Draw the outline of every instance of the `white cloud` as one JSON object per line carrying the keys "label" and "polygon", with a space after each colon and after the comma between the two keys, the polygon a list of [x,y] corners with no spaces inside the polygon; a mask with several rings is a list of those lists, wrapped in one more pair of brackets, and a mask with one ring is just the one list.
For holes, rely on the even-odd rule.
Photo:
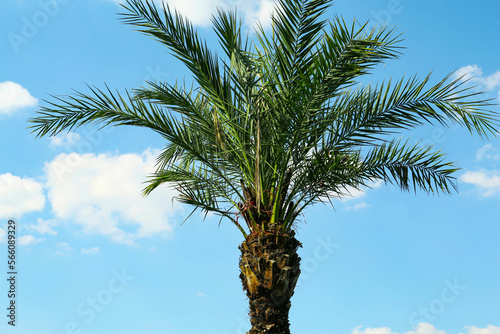
{"label": "white cloud", "polygon": [[57,248],[65,250],[70,252],[71,248],[68,243],[64,242],[58,242],[57,244],[56,242],[56,247],[59,247]]}
{"label": "white cloud", "polygon": [[58,221],[54,219],[49,220],[45,220],[38,218],[37,220],[37,224],[29,225],[28,224],[25,228],[30,231],[34,231],[40,234],[44,234],[57,235],[57,233],[53,228],[59,225]]}
{"label": "white cloud", "polygon": [[44,238],[37,238],[32,235],[25,235],[17,238],[17,240],[18,244],[22,246],[26,246],[38,243],[45,240]]}
{"label": "white cloud", "polygon": [[250,27],[254,27],[255,23],[259,22],[264,27],[269,27],[272,21],[271,17],[274,12],[275,4],[274,0],[255,0],[251,1],[245,0],[229,1],[229,5],[237,8],[239,15],[243,16],[245,24]]}
{"label": "white cloud", "polygon": [[485,328],[480,328],[472,326],[471,327],[467,327],[467,334],[500,334],[500,327],[495,326],[491,325],[489,325]]}
{"label": "white cloud", "polygon": [[187,17],[195,24],[203,26],[207,26],[210,25],[210,20],[213,13],[215,13],[217,7],[221,7],[224,6],[224,2],[220,0],[214,0],[210,1],[204,0],[192,0],[188,1],[184,0],[170,0],[166,1],[170,6],[178,11],[183,15]]}
{"label": "white cloud", "polygon": [[153,172],[156,156],[150,149],[141,154],[125,154],[121,155],[101,154],[61,154],[46,164],[47,185],[52,208],[57,218],[74,221],[82,227],[85,233],[104,235],[117,242],[133,245],[135,238],[157,235],[167,236],[171,234],[172,227],[168,219],[180,206],[172,199],[176,191],[164,187],[160,187],[147,197],[142,196],[142,191],[148,176]]}
{"label": "white cloud", "polygon": [[466,81],[467,80],[477,82],[479,81],[483,74],[481,68],[480,68],[476,65],[469,65],[462,67],[455,71],[454,76],[457,78],[461,78],[462,76],[462,80]]}
{"label": "white cloud", "polygon": [[361,202],[346,208],[347,211],[357,211],[361,210],[370,206],[370,205],[364,202]]}
{"label": "white cloud", "polygon": [[73,250],[72,249],[68,243],[64,242],[58,242],[56,245],[57,249],[54,253],[61,256],[65,256],[70,254],[69,253]]}
{"label": "white cloud", "polygon": [[50,142],[51,146],[59,147],[62,146],[67,148],[72,146],[76,144],[76,142],[80,140],[81,136],[80,135],[76,133],[71,132],[64,135],[59,135],[50,137]]}
{"label": "white cloud", "polygon": [[406,334],[446,334],[446,332],[442,330],[437,330],[432,324],[426,323],[419,323],[416,327],[415,329],[405,333]]}
{"label": "white cloud", "polygon": [[357,189],[352,187],[347,187],[345,190],[345,196],[341,198],[344,200],[349,201],[354,199],[358,199],[364,197],[368,189],[376,189],[381,187],[383,183],[382,179],[377,181],[373,182],[372,182],[367,185],[367,187],[362,187],[361,189]]}
{"label": "white cloud", "polygon": [[[187,17],[193,24],[201,26],[210,26],[212,15],[216,14],[216,9],[219,7],[227,9],[236,7],[240,16],[243,16],[245,22],[248,26],[252,26],[258,19],[263,26],[268,26],[271,22],[270,17],[274,7],[274,0],[154,0],[159,6],[163,2]],[[124,0],[110,0],[116,3],[124,3]]]}
{"label": "white cloud", "polygon": [[[488,76],[484,76],[482,68],[475,64],[465,66],[457,70],[454,74],[456,78],[464,76],[462,80],[468,80],[472,83],[477,84],[479,88],[487,91],[491,91],[497,88],[500,84],[500,70],[499,70]],[[498,90],[497,92],[500,98],[500,90]]]}
{"label": "white cloud", "polygon": [[491,143],[485,145],[478,150],[476,154],[476,160],[481,161],[479,160],[487,159],[496,160],[500,160],[500,150],[495,148]]}
{"label": "white cloud", "polygon": [[37,211],[41,211],[45,205],[45,197],[43,193],[43,185],[30,178],[22,178],[8,173],[0,175],[0,218],[9,218],[14,217],[18,218],[26,213]]}
{"label": "white cloud", "polygon": [[20,109],[27,107],[36,106],[39,101],[31,95],[28,90],[24,88],[20,85],[11,81],[6,81],[4,82],[0,82],[0,114],[11,114]]}
{"label": "white cloud", "polygon": [[81,253],[86,255],[95,254],[99,253],[100,251],[99,247],[91,247],[93,248],[84,249],[86,248],[81,248]]}
{"label": "white cloud", "polygon": [[489,171],[487,170],[483,170],[481,171],[468,171],[463,174],[460,178],[461,181],[475,185],[480,194],[485,197],[489,197],[495,195],[500,195],[500,171],[494,170]]}
{"label": "white cloud", "polygon": [[394,332],[388,327],[372,328],[360,329],[363,327],[362,326],[357,326],[352,332],[352,334],[398,334]]}
{"label": "white cloud", "polygon": [[346,200],[347,201],[358,198],[364,197],[366,193],[364,189],[358,189],[351,187],[347,187],[344,192],[345,194],[346,195],[342,197],[342,200]]}
{"label": "white cloud", "polygon": [[[436,329],[432,324],[426,323],[419,323],[414,329],[403,333],[406,334],[447,334],[446,331]],[[362,326],[357,326],[350,334],[399,334],[398,332],[394,332],[391,328],[387,327],[372,328],[368,328],[362,329]],[[467,334],[500,334],[500,327],[489,325],[485,328],[472,327],[467,327]]]}

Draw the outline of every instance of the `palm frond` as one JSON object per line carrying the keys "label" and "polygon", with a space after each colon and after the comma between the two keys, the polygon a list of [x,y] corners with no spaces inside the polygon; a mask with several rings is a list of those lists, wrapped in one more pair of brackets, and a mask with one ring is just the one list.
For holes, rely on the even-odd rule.
{"label": "palm frond", "polygon": [[419,147],[419,144],[409,145],[407,141],[403,143],[399,140],[395,140],[373,148],[367,155],[362,164],[361,169],[365,177],[374,180],[378,179],[390,183],[394,183],[404,191],[415,190],[419,189],[429,193],[451,193],[451,191],[457,189],[453,173],[459,170],[453,163],[444,161],[445,155],[441,151],[434,152],[431,147]]}
{"label": "palm frond", "polygon": [[127,0],[126,4],[121,5],[128,11],[122,14],[122,21],[137,28],[137,30],[152,37],[156,40],[167,46],[174,56],[180,60],[191,72],[194,78],[203,89],[211,95],[215,103],[222,107],[227,103],[228,99],[227,93],[231,90],[221,81],[222,75],[219,67],[218,58],[199,37],[191,22],[177,12],[173,12],[164,2],[161,14],[153,1]]}
{"label": "palm frond", "polygon": [[472,133],[476,133],[483,138],[496,134],[498,126],[498,114],[484,109],[492,105],[489,99],[473,99],[481,95],[464,87],[460,79],[449,80],[451,74],[436,84],[426,89],[428,83],[430,79],[430,74],[421,81],[414,77],[407,80],[403,78],[394,84],[389,83],[373,88],[369,86],[347,94],[340,98],[332,113],[337,118],[331,128],[332,146],[342,147],[346,145],[371,145],[385,136],[418,126],[425,123],[447,125],[451,123],[456,123],[466,127]]}
{"label": "palm frond", "polygon": [[[150,178],[144,191],[146,195],[161,185],[176,188],[180,201],[204,212],[211,212],[234,223],[244,235],[266,231],[273,225],[286,232],[292,228],[295,220],[309,205],[346,196],[348,189],[359,189],[378,179],[394,184],[404,191],[419,189],[429,193],[449,193],[456,189],[454,174],[458,169],[441,151],[396,139],[395,135],[427,123],[446,126],[455,123],[482,137],[496,136],[500,127],[500,114],[489,110],[494,103],[463,84],[463,78],[451,79],[452,73],[433,85],[429,75],[420,80],[416,76],[374,85],[361,85],[358,78],[369,73],[381,62],[399,57],[401,37],[394,28],[378,27],[368,30],[368,24],[347,23],[337,15],[329,25],[322,18],[331,0],[277,0],[270,34],[261,26],[257,27],[255,44],[242,34],[242,23],[236,12],[219,9],[212,21],[224,58],[212,51],[187,19],[164,4],[159,9],[152,0],[126,0],[122,20],[166,46],[171,54],[181,61],[193,75],[194,83],[191,87],[179,83],[149,82],[147,86],[125,93],[92,87],[89,94],[77,92],[69,96],[55,97],[41,108],[30,127],[37,136],[50,136],[85,125],[111,126],[130,125],[150,128],[167,141],[157,158],[157,170]],[[238,217],[243,217],[247,226],[239,225]]]}
{"label": "palm frond", "polygon": [[45,101],[48,105],[42,107],[38,113],[38,117],[30,119],[30,129],[40,137],[47,135],[53,136],[65,131],[70,131],[86,124],[96,124],[102,127],[112,125],[116,126],[123,125],[130,125],[148,128],[164,136],[168,136],[168,130],[172,116],[156,105],[135,99],[128,91],[123,95],[106,87],[106,91],[90,86],[91,94],[86,94],[78,92],[71,96],[53,97],[55,101]]}

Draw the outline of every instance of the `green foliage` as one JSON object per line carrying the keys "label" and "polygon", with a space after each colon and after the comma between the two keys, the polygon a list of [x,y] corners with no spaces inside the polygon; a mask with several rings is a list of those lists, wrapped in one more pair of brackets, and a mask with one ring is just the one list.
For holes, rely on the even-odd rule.
{"label": "green foliage", "polygon": [[222,57],[215,54],[199,36],[190,22],[166,6],[158,9],[152,1],[128,0],[124,6],[123,21],[162,44],[189,69],[197,86],[195,89],[163,82],[149,82],[148,86],[122,95],[109,89],[101,90],[91,87],[88,94],[78,92],[70,96],[56,97],[41,108],[31,127],[38,136],[52,135],[94,122],[103,125],[131,125],[149,128],[165,137],[166,145],[158,157],[157,171],[150,179],[145,195],[164,184],[178,189],[180,201],[206,212],[212,212],[233,222],[244,235],[268,230],[271,223],[287,233],[298,215],[310,204],[344,196],[348,188],[359,188],[377,180],[395,184],[403,190],[420,189],[430,193],[448,193],[456,187],[453,174],[458,168],[446,160],[444,154],[429,147],[412,146],[396,137],[401,132],[426,123],[459,124],[484,137],[498,134],[499,119],[497,114],[486,109],[491,104],[449,76],[431,86],[429,75],[423,79],[413,77],[376,85],[360,86],[358,77],[370,73],[376,65],[399,56],[401,39],[394,29],[379,27],[371,30],[355,21],[348,25],[340,16],[330,22],[321,19],[331,0],[278,0],[270,33],[260,26],[256,31],[256,41],[251,42],[248,36],[242,36],[242,25],[235,11],[220,10],[213,18],[213,27],[224,53]]}

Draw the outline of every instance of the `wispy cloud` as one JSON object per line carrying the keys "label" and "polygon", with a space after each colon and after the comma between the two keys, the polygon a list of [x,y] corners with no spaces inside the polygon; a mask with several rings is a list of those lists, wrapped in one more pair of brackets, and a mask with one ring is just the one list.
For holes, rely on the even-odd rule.
{"label": "wispy cloud", "polygon": [[463,80],[467,80],[471,83],[478,85],[479,89],[491,92],[496,92],[496,93],[500,99],[500,90],[497,88],[500,88],[500,69],[489,75],[484,75],[482,68],[475,64],[465,66],[459,69],[455,73],[456,78],[462,77]]}
{"label": "wispy cloud", "polygon": [[14,217],[18,218],[23,215],[30,212],[41,211],[45,205],[45,197],[43,193],[43,188],[42,184],[30,178],[22,178],[8,173],[0,175],[0,218],[9,218]]}
{"label": "wispy cloud", "polygon": [[347,187],[345,190],[345,196],[341,198],[343,199],[341,200],[349,201],[354,199],[358,199],[364,197],[366,194],[367,190],[380,188],[383,184],[383,180],[377,180],[379,181],[372,182],[367,185],[367,187],[363,187],[359,189],[358,189],[351,187]]}
{"label": "wispy cloud", "polygon": [[99,247],[94,247],[90,248],[86,248],[88,249],[82,248],[81,249],[81,253],[87,255],[98,254],[100,251]]}
{"label": "wispy cloud", "polygon": [[71,132],[64,135],[60,135],[54,136],[49,138],[51,146],[58,147],[63,147],[68,148],[74,146],[81,138],[80,134],[75,133]]}
{"label": "wispy cloud", "polygon": [[369,328],[362,329],[362,326],[357,326],[352,332],[352,334],[397,334],[397,333],[392,331],[389,327]]}
{"label": "wispy cloud", "polygon": [[160,187],[147,197],[141,195],[148,175],[154,172],[156,155],[153,151],[148,150],[141,154],[125,154],[121,155],[101,154],[60,154],[51,161],[46,163],[45,168],[49,198],[54,212],[57,218],[73,221],[81,226],[85,233],[103,235],[107,236],[117,242],[133,245],[135,238],[151,236],[169,236],[172,232],[172,226],[168,218],[181,208],[172,198],[176,195],[175,191],[165,187]]}
{"label": "wispy cloud", "polygon": [[361,210],[370,206],[370,205],[364,202],[360,202],[352,206],[347,207],[346,210],[349,211],[357,211]]}
{"label": "wispy cloud", "polygon": [[62,256],[66,256],[70,254],[72,251],[73,250],[68,243],[64,242],[58,242],[56,245],[56,249],[55,254]]}
{"label": "wispy cloud", "polygon": [[25,235],[17,238],[17,240],[18,244],[22,246],[26,246],[39,243],[40,242],[46,240],[43,238],[37,238],[32,235]]}
{"label": "wispy cloud", "polygon": [[500,160],[500,149],[495,148],[491,143],[485,145],[478,150],[476,154],[476,160],[480,161],[484,159],[496,160]]}
{"label": "wispy cloud", "polygon": [[0,114],[12,114],[17,111],[26,107],[37,106],[38,100],[32,96],[27,89],[16,83],[11,81],[7,81],[3,82],[0,82]]}
{"label": "wispy cloud", "polygon": [[39,218],[38,220],[37,218],[37,224],[33,224],[25,226],[25,228],[29,231],[33,231],[38,233],[44,235],[44,234],[57,235],[57,233],[53,228],[58,226],[59,222],[58,221],[54,219],[48,220],[44,220]]}

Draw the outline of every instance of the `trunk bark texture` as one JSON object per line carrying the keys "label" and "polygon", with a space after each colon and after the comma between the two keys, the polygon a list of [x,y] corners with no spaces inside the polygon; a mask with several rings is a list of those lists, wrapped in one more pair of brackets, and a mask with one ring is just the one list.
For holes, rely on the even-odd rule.
{"label": "trunk bark texture", "polygon": [[300,274],[300,258],[297,253],[297,249],[302,245],[295,239],[293,230],[288,234],[279,234],[275,232],[269,233],[256,234],[249,235],[239,247],[241,252],[240,265],[240,277],[250,305],[251,330],[246,334],[290,334],[288,317],[291,304],[290,300],[294,293],[294,289]]}

